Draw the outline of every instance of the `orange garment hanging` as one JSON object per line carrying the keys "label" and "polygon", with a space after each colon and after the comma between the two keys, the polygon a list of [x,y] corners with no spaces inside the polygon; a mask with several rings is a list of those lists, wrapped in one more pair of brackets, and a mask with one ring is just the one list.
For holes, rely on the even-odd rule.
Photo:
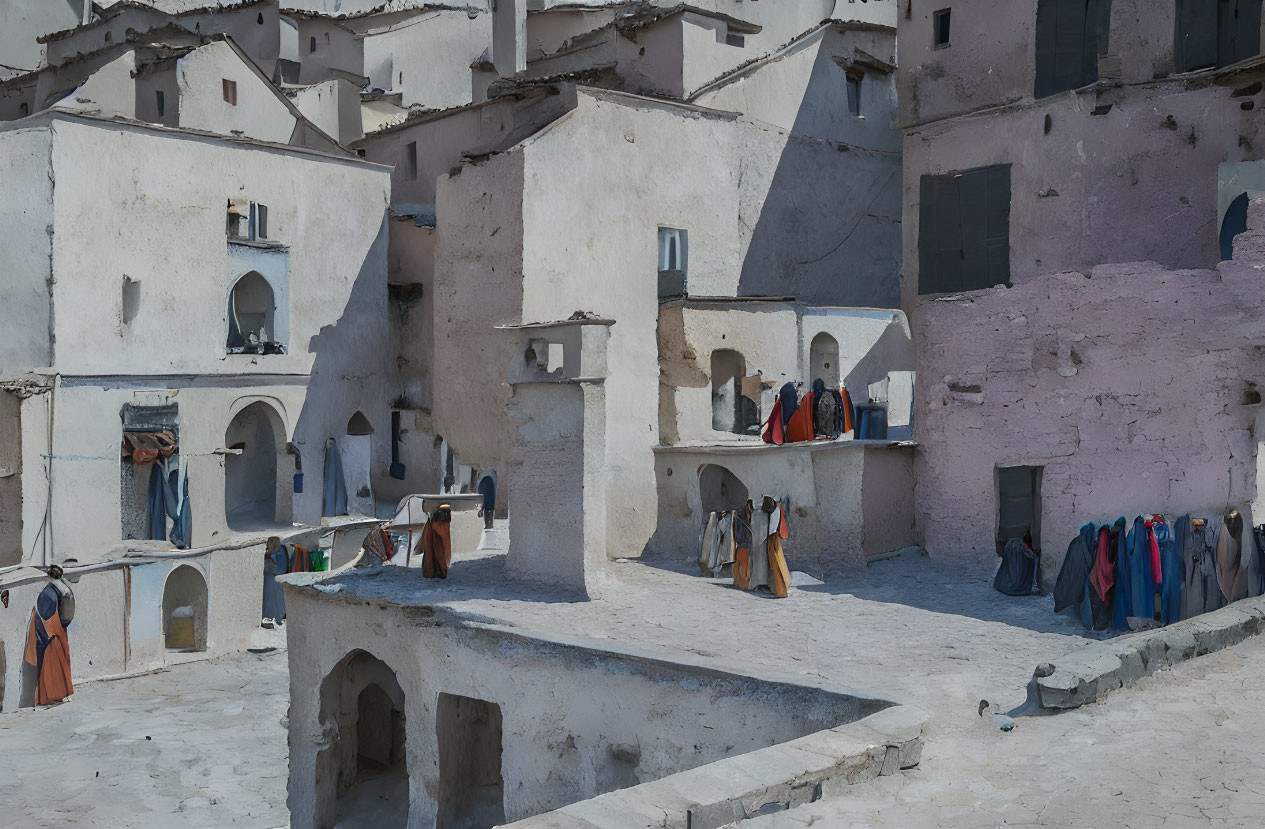
{"label": "orange garment hanging", "polygon": [[451,505],[443,504],[436,510],[424,525],[421,542],[423,547],[423,577],[446,579],[452,554],[451,541]]}
{"label": "orange garment hanging", "polygon": [[734,585],[740,589],[745,590],[750,590],[751,564],[751,549],[754,543],[752,527],[753,507],[753,502],[749,498],[742,509],[737,512],[735,517],[734,542],[735,546],[734,557],[733,575]]}
{"label": "orange garment hanging", "polygon": [[26,663],[36,668],[38,677],[35,695],[35,704],[44,705],[62,700],[73,694],[69,648],[66,630],[61,621],[59,609],[61,595],[51,583],[40,594],[32,614],[24,657]]}
{"label": "orange garment hanging", "polygon": [[786,424],[785,433],[785,443],[812,441],[815,437],[815,426],[813,418],[813,407],[814,395],[810,391],[805,396],[796,410]]}
{"label": "orange garment hanging", "polygon": [[790,537],[784,511],[779,503],[775,502],[778,519],[777,531],[770,534],[767,540],[767,553],[769,561],[770,577],[770,590],[776,598],[786,598],[789,592],[790,576],[781,541]]}
{"label": "orange garment hanging", "polygon": [[846,388],[841,388],[840,394],[843,402],[842,425],[842,433],[845,434],[852,431],[855,425],[853,421],[854,415],[854,407],[849,393]]}

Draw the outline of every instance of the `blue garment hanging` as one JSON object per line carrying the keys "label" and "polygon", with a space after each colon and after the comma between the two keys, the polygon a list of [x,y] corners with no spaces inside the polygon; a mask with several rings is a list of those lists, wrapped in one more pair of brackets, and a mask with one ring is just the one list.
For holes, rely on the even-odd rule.
{"label": "blue garment hanging", "polygon": [[145,539],[153,540],[167,540],[167,533],[164,476],[162,468],[155,462],[151,467],[147,496],[146,525]]}
{"label": "blue garment hanging", "polygon": [[1189,536],[1191,525],[1190,517],[1186,515],[1178,519],[1171,534],[1167,525],[1157,524],[1154,528],[1161,555],[1162,578],[1161,591],[1161,622],[1165,625],[1181,620],[1182,599],[1185,577],[1183,560],[1185,556],[1186,540]]}
{"label": "blue garment hanging", "polygon": [[327,516],[347,515],[348,503],[346,486],[343,471],[340,451],[335,439],[331,438],[327,444],[325,460],[323,495],[323,508],[322,515]]}
{"label": "blue garment hanging", "polygon": [[1117,533],[1117,542],[1115,580],[1115,593],[1112,609],[1112,626],[1118,630],[1128,630],[1127,617],[1131,610],[1131,603],[1128,536],[1126,519],[1121,517],[1114,523],[1114,528]]}
{"label": "blue garment hanging", "polygon": [[1155,600],[1155,585],[1152,574],[1150,545],[1144,519],[1140,516],[1136,518],[1128,539],[1129,559],[1128,575],[1130,582],[1129,591],[1131,604],[1127,615],[1148,619],[1154,619]]}
{"label": "blue garment hanging", "polygon": [[779,399],[781,403],[781,415],[782,423],[784,427],[797,410],[799,403],[798,393],[794,383],[788,382],[783,385],[779,391]]}
{"label": "blue garment hanging", "polygon": [[[146,537],[152,540],[169,540],[177,549],[188,549],[191,538],[191,510],[189,501],[187,476],[181,481],[180,469],[173,470],[168,474],[160,463],[155,461],[152,467],[147,496]],[[166,518],[171,518],[173,522],[169,533]],[[180,499],[176,495],[177,490],[183,490]]]}

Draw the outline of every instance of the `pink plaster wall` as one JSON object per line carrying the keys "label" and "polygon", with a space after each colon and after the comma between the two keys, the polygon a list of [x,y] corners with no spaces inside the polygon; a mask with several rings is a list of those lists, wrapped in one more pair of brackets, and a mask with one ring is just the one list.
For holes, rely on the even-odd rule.
{"label": "pink plaster wall", "polygon": [[916,511],[922,543],[932,555],[994,554],[997,508],[994,479],[996,466],[1044,465],[1042,492],[1042,546],[1057,565],[1077,528],[1086,521],[1102,522],[1144,513],[1217,512],[1230,506],[1249,507],[1256,497],[1256,420],[1261,408],[1252,394],[1265,388],[1265,320],[1260,305],[1265,253],[1265,194],[1254,195],[1249,233],[1236,238],[1236,259],[1213,270],[1169,271],[1152,262],[1096,266],[1086,273],[1062,273],[1033,278],[1008,289],[991,289],[918,305],[911,318],[919,348],[915,436],[918,441]]}

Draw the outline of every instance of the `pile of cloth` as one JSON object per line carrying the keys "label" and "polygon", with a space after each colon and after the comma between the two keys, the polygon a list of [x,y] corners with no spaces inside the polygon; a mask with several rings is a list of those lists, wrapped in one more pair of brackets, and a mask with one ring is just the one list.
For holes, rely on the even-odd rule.
{"label": "pile of cloth", "polygon": [[1123,516],[1110,525],[1085,524],[1069,546],[1054,589],[1055,611],[1073,613],[1087,629],[1099,630],[1130,630],[1171,623],[1215,610],[1237,600],[1265,593],[1265,570],[1261,562],[1261,541],[1265,539],[1265,526],[1248,533],[1240,511],[1232,509],[1214,520],[1184,514],[1170,525],[1163,515],[1137,516],[1131,525]]}
{"label": "pile of cloth", "polygon": [[777,445],[821,439],[837,439],[855,428],[855,409],[847,389],[827,389],[823,380],[819,378],[813,381],[812,388],[801,397],[798,384],[789,382],[782,386],[769,417],[762,426],[761,435],[765,442]]}
{"label": "pile of cloth", "polygon": [[764,588],[778,598],[785,598],[789,592],[790,576],[781,541],[790,537],[784,508],[777,499],[765,495],[758,511],[749,499],[741,509],[711,512],[706,520],[700,541],[699,567],[704,576],[711,578],[732,578],[735,587],[749,591]]}

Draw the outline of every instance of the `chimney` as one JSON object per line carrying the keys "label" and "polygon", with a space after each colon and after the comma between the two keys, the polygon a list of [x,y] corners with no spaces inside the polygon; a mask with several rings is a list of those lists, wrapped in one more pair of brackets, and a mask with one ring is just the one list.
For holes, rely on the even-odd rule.
{"label": "chimney", "polygon": [[500,77],[510,77],[526,69],[526,0],[493,0],[493,63]]}

